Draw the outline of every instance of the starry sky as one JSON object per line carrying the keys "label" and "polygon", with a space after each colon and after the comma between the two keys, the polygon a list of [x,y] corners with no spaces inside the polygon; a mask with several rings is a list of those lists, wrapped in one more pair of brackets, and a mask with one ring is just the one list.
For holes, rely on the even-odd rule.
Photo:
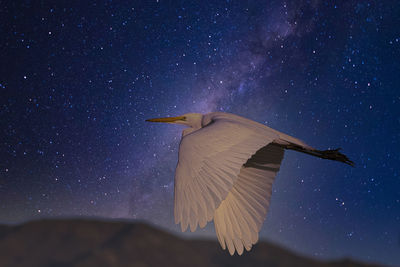
{"label": "starry sky", "polygon": [[[188,112],[224,111],[244,116],[296,137],[319,149],[340,148],[357,164],[355,168],[336,162],[323,160],[293,151],[287,151],[274,185],[270,209],[260,237],[291,249],[300,254],[323,259],[346,257],[392,265],[400,265],[400,18],[400,4],[396,1],[321,1],[163,1],[25,1],[0,1],[0,223],[16,223],[50,217],[69,217],[73,216],[134,219],[144,220],[175,233],[180,231],[173,221],[173,180],[182,126],[145,123],[147,118],[181,115]],[[215,239],[213,225],[209,224],[205,229],[184,236],[203,236]]]}

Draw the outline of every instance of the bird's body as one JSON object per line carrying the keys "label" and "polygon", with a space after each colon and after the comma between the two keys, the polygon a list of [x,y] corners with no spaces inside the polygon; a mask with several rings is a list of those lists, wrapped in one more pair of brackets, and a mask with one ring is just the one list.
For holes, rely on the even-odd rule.
{"label": "bird's body", "polygon": [[178,117],[147,120],[154,122],[164,122],[182,124],[190,127],[183,130],[179,151],[179,157],[175,175],[174,217],[176,223],[180,223],[183,232],[189,227],[194,232],[198,226],[203,227],[213,219],[218,239],[224,250],[226,246],[232,256],[236,250],[239,255],[243,253],[244,248],[248,251],[258,240],[258,235],[268,210],[273,181],[279,169],[284,153],[284,149],[291,149],[323,158],[340,161],[352,165],[351,161],[337,150],[328,150],[322,151],[314,149],[298,139],[275,130],[257,122],[233,114],[218,112],[214,112],[203,115],[198,113],[189,113]]}

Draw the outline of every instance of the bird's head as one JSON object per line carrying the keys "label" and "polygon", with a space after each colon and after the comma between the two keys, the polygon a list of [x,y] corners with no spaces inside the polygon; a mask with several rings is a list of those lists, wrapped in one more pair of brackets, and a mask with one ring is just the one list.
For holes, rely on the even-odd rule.
{"label": "bird's head", "polygon": [[199,113],[187,113],[180,116],[175,117],[155,118],[151,119],[147,119],[146,121],[151,122],[159,122],[170,123],[186,125],[186,126],[194,128],[201,128],[201,126],[203,115]]}

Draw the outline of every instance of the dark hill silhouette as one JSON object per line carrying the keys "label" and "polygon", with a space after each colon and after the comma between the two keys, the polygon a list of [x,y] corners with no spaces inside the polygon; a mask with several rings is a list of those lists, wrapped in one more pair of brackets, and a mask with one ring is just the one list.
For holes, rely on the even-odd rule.
{"label": "dark hill silhouette", "polygon": [[16,226],[0,226],[0,266],[4,267],[9,266],[94,266],[202,266],[305,266],[309,267],[318,266],[373,266],[346,260],[334,262],[322,262],[302,257],[284,249],[262,241],[254,247],[252,251],[241,256],[230,256],[227,252],[222,250],[217,242],[201,240],[185,240],[163,231],[142,223],[113,222],[90,220],[71,220],[48,220],[36,221]]}

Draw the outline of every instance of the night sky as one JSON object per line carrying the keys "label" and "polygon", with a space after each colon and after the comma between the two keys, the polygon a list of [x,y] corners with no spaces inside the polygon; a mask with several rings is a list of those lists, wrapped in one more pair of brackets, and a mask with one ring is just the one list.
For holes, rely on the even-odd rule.
{"label": "night sky", "polygon": [[[144,220],[175,233],[181,232],[173,220],[173,181],[182,126],[145,123],[146,118],[174,116],[189,112],[225,111],[244,116],[296,137],[319,149],[342,147],[342,152],[355,162],[355,168],[341,163],[319,159],[293,151],[287,151],[274,185],[271,206],[260,237],[291,249],[298,253],[323,259],[345,257],[400,266],[400,5],[398,1],[203,1],[99,1],[90,4],[85,1],[70,2],[22,1],[0,1],[0,223],[15,223],[47,217],[67,217],[74,216],[135,219]],[[216,240],[212,222],[204,229],[184,236],[207,236]]]}

